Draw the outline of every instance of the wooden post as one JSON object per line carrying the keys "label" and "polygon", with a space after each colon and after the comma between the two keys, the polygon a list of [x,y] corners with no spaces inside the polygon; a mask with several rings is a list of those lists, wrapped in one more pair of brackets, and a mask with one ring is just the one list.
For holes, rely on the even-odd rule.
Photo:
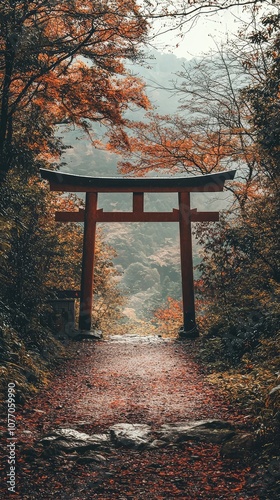
{"label": "wooden post", "polygon": [[86,199],[84,225],[83,255],[82,266],[81,289],[80,304],[79,327],[82,330],[91,330],[92,315],[93,293],[94,262],[96,225],[97,201],[97,193],[93,192],[86,192]]}
{"label": "wooden post", "polygon": [[193,267],[192,248],[191,219],[190,196],[190,192],[179,192],[179,212],[180,244],[181,264],[182,286],[183,311],[184,323],[183,334],[193,336],[198,336],[195,320],[195,310],[194,287]]}
{"label": "wooden post", "polygon": [[144,209],[144,193],[139,192],[133,192],[133,213],[142,213]]}

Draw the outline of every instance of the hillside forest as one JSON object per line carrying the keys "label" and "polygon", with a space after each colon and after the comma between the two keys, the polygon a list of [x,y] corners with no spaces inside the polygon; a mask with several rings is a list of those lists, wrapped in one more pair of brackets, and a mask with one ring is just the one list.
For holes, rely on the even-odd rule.
{"label": "hillside forest", "polygon": [[[192,2],[161,2],[110,0],[85,1],[27,0],[17,1],[3,0],[0,7],[0,108],[0,318],[1,400],[3,404],[8,381],[16,380],[17,403],[21,404],[47,384],[53,368],[66,357],[65,338],[57,335],[58,325],[51,305],[61,291],[78,291],[80,286],[83,228],[79,223],[56,223],[54,217],[56,210],[74,210],[84,206],[83,196],[50,192],[49,187],[40,177],[40,168],[94,176],[149,176],[198,175],[236,169],[235,180],[227,184],[225,193],[193,196],[193,208],[221,211],[219,223],[197,223],[193,225],[193,238],[196,299],[199,333],[197,357],[204,366],[210,381],[224,390],[235,404],[253,416],[257,433],[266,438],[279,431],[279,312],[279,212],[280,118],[279,82],[280,78],[280,15],[279,2],[243,1],[247,22],[241,23],[239,36],[201,57],[187,60],[156,49],[152,23],[162,22],[163,30],[179,29],[179,37],[188,31],[191,16],[206,16],[205,9],[214,3],[200,0]],[[107,333],[146,332],[175,338],[182,323],[178,228],[170,223],[99,226],[94,284],[94,327]],[[147,197],[147,209],[168,211],[177,208],[176,196]],[[129,210],[130,200],[105,195],[100,200],[101,206],[109,210]],[[231,1],[216,1],[215,8],[230,8]],[[197,6],[194,15],[189,4]]]}

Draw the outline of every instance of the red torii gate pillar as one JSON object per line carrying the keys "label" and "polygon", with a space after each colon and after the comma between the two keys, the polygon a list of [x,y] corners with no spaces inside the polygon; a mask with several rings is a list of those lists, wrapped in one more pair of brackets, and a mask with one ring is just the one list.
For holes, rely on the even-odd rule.
{"label": "red torii gate pillar", "polygon": [[90,330],[91,328],[92,317],[93,295],[94,264],[95,254],[96,217],[97,211],[97,201],[98,195],[94,192],[87,192],[86,195],[85,208],[84,229],[83,253],[81,282],[80,303],[79,326],[80,330]]}
{"label": "red torii gate pillar", "polygon": [[[191,217],[190,196],[189,192],[178,193],[179,203],[179,223],[180,245],[181,268],[182,286],[183,318],[183,332],[188,332],[189,335],[196,335],[197,330],[195,320],[195,303],[194,284],[193,267],[192,244]],[[219,214],[212,213],[213,215],[212,221],[216,216],[219,221]],[[209,218],[205,218],[205,220],[212,220]]]}
{"label": "red torii gate pillar", "polygon": [[[191,222],[219,221],[219,212],[198,212],[190,207],[190,192],[212,192],[223,191],[225,180],[232,180],[235,175],[235,170],[193,177],[183,177],[131,178],[111,177],[98,178],[82,176],[41,169],[41,176],[50,182],[50,189],[54,191],[86,192],[85,210],[77,212],[56,212],[56,220],[62,222],[84,222],[84,236],[80,304],[79,329],[84,330],[90,330],[92,319],[95,240],[97,222],[179,222],[182,284],[183,314],[183,327],[180,334],[192,337],[198,336],[195,320],[195,304],[193,270],[192,247]],[[106,212],[97,208],[98,192],[112,192],[116,193],[129,192],[133,193],[133,203],[132,212]],[[144,192],[178,192],[179,209],[175,209],[171,212],[144,212],[144,196]]]}

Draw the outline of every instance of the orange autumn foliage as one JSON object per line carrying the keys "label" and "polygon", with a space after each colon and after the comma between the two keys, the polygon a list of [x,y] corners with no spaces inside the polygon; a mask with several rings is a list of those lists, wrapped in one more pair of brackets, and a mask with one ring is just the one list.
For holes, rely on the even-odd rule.
{"label": "orange autumn foliage", "polygon": [[136,59],[140,45],[145,39],[148,27],[135,0],[107,2],[101,0],[94,2],[68,1],[37,1],[9,2],[5,0],[0,5],[1,28],[0,43],[0,87],[1,91],[0,148],[2,159],[1,169],[5,172],[10,168],[12,148],[25,147],[48,160],[60,152],[61,144],[54,137],[54,126],[60,123],[71,123],[82,127],[88,132],[91,128],[90,121],[99,121],[108,128],[120,127],[123,131],[123,140],[127,139],[124,129],[126,122],[122,114],[130,105],[148,108],[149,104],[141,82],[127,71],[124,64],[125,59]]}
{"label": "orange autumn foliage", "polygon": [[154,312],[154,316],[155,320],[154,321],[157,325],[158,331],[162,334],[173,335],[177,335],[179,328],[182,324],[183,319],[182,314],[182,304],[181,302],[170,297],[168,297],[165,305],[159,308]]}

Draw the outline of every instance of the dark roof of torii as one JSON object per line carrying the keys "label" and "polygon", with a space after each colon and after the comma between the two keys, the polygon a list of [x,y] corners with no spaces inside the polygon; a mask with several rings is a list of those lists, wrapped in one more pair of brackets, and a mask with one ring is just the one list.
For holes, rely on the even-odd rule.
{"label": "dark roof of torii", "polygon": [[237,170],[226,171],[204,175],[179,177],[98,177],[84,176],[45,169],[40,169],[41,177],[50,182],[50,189],[55,191],[100,192],[169,192],[194,191],[198,192],[215,191],[221,191],[226,180],[233,180]]}

